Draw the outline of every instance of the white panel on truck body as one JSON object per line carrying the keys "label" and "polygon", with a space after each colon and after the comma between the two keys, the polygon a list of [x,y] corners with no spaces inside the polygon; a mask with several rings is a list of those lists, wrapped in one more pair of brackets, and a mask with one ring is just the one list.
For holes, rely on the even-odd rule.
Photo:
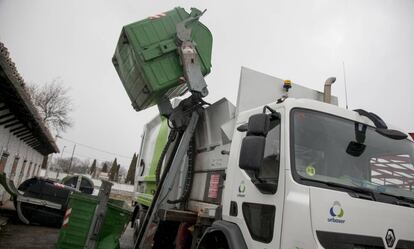
{"label": "white panel on truck body", "polygon": [[[283,87],[284,83],[282,79],[278,78],[262,73],[253,70],[242,66],[237,101],[237,106],[236,115],[241,112],[263,106],[276,101],[283,96],[287,94]],[[292,83],[292,86],[287,93],[288,97],[295,98],[302,98],[311,99],[319,101],[323,101],[323,93],[303,86]],[[331,99],[331,104],[338,105],[338,99],[333,95]]]}

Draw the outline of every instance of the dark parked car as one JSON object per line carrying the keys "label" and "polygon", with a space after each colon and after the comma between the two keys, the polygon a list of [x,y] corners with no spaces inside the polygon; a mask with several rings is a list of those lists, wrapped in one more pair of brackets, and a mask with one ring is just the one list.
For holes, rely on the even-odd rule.
{"label": "dark parked car", "polygon": [[54,226],[58,227],[61,226],[65,212],[67,208],[70,193],[78,190],[49,179],[34,177],[36,178],[31,178],[23,182],[18,189],[22,194],[15,202],[16,208],[19,202],[22,215],[31,224],[37,224],[49,226]]}

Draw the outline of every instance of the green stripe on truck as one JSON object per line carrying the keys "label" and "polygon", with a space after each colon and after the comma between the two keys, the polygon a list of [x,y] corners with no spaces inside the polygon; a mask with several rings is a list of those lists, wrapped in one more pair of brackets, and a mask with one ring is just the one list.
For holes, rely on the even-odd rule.
{"label": "green stripe on truck", "polygon": [[168,137],[169,130],[168,125],[168,120],[162,116],[161,118],[160,128],[156,140],[155,144],[154,153],[150,165],[149,172],[148,176],[144,177],[145,187],[145,194],[139,194],[137,200],[141,205],[148,206],[151,204],[152,198],[157,186],[156,187],[155,180],[155,175],[158,162],[160,159],[161,154],[167,141]]}

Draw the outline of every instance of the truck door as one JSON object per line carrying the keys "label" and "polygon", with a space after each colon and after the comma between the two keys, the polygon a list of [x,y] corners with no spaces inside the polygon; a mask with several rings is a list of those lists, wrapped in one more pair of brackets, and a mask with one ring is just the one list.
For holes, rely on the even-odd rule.
{"label": "truck door", "polygon": [[[283,208],[284,192],[284,145],[284,127],[283,118],[278,120],[271,121],[268,133],[265,137],[265,146],[262,164],[259,171],[255,172],[239,168],[240,147],[244,137],[248,136],[248,131],[244,132],[235,131],[232,147],[232,154],[230,160],[232,165],[229,166],[227,181],[231,187],[226,189],[228,196],[232,196],[228,208],[229,213],[228,220],[239,225],[246,243],[249,248],[280,248],[280,240]],[[247,115],[245,120],[239,120],[238,126],[247,122],[250,115]],[[276,110],[283,117],[283,110]],[[224,205],[224,212],[226,212],[226,203]],[[244,149],[241,153],[247,153]],[[255,155],[249,155],[250,158]]]}

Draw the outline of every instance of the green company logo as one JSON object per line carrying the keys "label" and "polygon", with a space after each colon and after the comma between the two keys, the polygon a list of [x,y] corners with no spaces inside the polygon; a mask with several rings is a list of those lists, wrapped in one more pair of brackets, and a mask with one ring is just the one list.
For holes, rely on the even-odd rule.
{"label": "green company logo", "polygon": [[306,174],[312,177],[313,176],[316,174],[316,170],[312,165],[308,165],[305,170],[306,170]]}
{"label": "green company logo", "polygon": [[332,206],[329,211],[329,213],[331,217],[328,218],[328,222],[341,224],[345,223],[345,220],[340,218],[343,218],[344,214],[344,210],[341,205],[339,201],[334,201],[333,205]]}

